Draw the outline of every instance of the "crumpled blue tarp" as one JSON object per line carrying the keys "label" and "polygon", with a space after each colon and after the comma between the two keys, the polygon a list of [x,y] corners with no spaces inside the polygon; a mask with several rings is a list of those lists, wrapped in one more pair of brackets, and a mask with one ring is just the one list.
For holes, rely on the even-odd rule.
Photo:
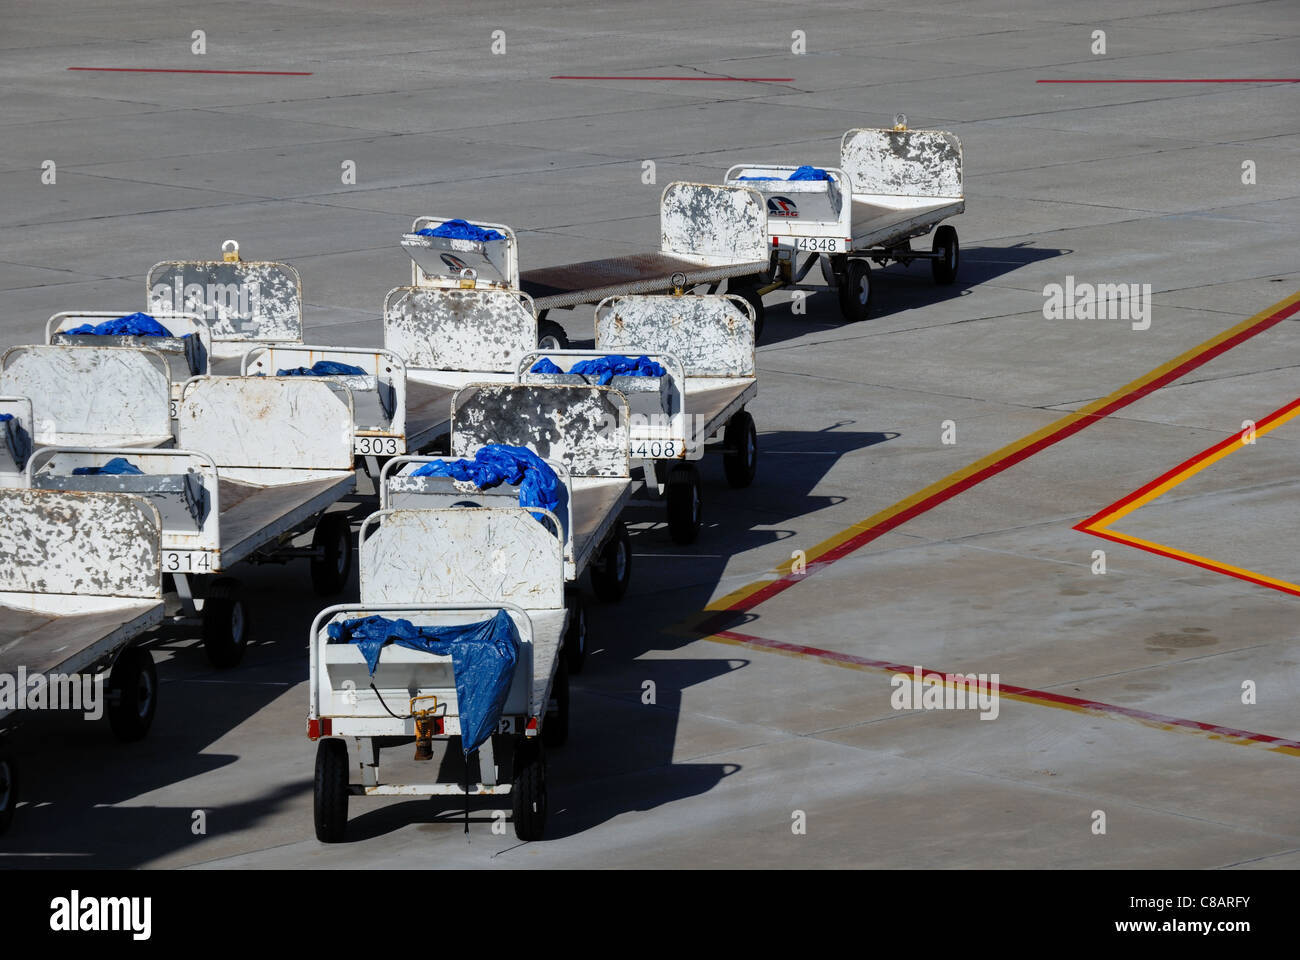
{"label": "crumpled blue tarp", "polygon": [[14,419],[14,414],[0,414],[0,423],[2,423]]}
{"label": "crumpled blue tarp", "polygon": [[571,367],[569,372],[589,376],[597,376],[597,385],[607,385],[617,375],[653,377],[661,377],[666,375],[666,371],[661,365],[645,356],[635,358],[619,355],[611,355],[582,361]]}
{"label": "crumpled blue tarp", "polygon": [[[561,484],[553,468],[528,448],[501,444],[488,444],[478,450],[473,461],[462,459],[453,461],[435,460],[422,465],[410,476],[449,476],[456,480],[472,482],[481,489],[490,489],[504,482],[519,486],[518,503],[525,508],[540,507],[559,515]],[[548,522],[547,515],[534,512],[532,516],[539,521]]]}
{"label": "crumpled blue tarp", "polygon": [[143,475],[143,471],[122,457],[117,457],[109,460],[101,467],[82,467],[74,468],[73,475],[81,476],[86,475]]}
{"label": "crumpled blue tarp", "polygon": [[463,751],[467,756],[485,742],[496,728],[512,683],[518,658],[519,638],[514,622],[505,610],[500,610],[493,619],[472,624],[416,627],[408,620],[371,616],[329,625],[327,632],[330,643],[355,643],[360,649],[373,676],[382,648],[389,643],[442,656],[451,655],[457,696]]}
{"label": "crumpled blue tarp", "polygon": [[[804,181],[833,180],[833,178],[826,170],[808,165],[804,165],[797,168],[789,177],[785,178],[786,181]],[[782,179],[774,176],[746,176],[737,179],[744,181],[773,181]]]}
{"label": "crumpled blue tarp", "polygon": [[480,227],[461,219],[453,219],[445,222],[436,228],[424,228],[417,231],[417,235],[468,240],[483,242],[505,239],[504,235],[494,229]]}
{"label": "crumpled blue tarp", "polygon": [[531,373],[556,374],[563,374],[564,372],[561,368],[548,358],[542,357],[530,370]]}
{"label": "crumpled blue tarp", "polygon": [[148,314],[137,312],[129,315],[105,321],[95,325],[85,323],[75,328],[61,332],[71,335],[110,335],[119,336],[123,335],[169,337],[173,336],[169,330]]}
{"label": "crumpled blue tarp", "polygon": [[300,367],[288,369],[277,369],[276,376],[324,376],[347,375],[366,375],[366,371],[359,367],[334,361],[322,360],[317,362],[311,367]]}

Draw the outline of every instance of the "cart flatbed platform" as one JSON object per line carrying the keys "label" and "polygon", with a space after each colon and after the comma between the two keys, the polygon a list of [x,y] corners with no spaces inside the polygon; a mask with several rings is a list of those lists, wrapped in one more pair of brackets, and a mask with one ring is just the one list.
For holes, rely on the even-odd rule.
{"label": "cart flatbed platform", "polygon": [[686,287],[716,282],[733,277],[753,275],[767,269],[767,257],[717,266],[703,266],[699,261],[661,253],[646,253],[529,270],[520,274],[520,289],[532,296],[538,312],[595,303],[614,295],[663,292],[672,289],[673,274],[684,274]]}

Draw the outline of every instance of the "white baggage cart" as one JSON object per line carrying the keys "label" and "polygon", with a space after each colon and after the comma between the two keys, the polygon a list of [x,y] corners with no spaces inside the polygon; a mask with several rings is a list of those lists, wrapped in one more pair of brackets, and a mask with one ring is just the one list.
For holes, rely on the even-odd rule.
{"label": "white baggage cart", "polygon": [[[142,498],[122,494],[0,489],[0,674],[20,679],[25,691],[34,677],[43,677],[44,706],[90,711],[89,697],[103,696],[102,707],[117,738],[129,741],[144,737],[153,721],[159,686],[152,658],[136,641],[162,619],[160,518],[156,509]],[[19,795],[17,761],[9,749],[0,749],[0,834],[9,827]],[[23,703],[0,706],[0,728],[11,734],[24,719]],[[107,682],[93,675],[107,669]]]}

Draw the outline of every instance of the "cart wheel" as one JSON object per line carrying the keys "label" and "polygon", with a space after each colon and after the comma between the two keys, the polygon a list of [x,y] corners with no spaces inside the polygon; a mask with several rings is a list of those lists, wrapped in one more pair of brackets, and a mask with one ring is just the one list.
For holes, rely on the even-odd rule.
{"label": "cart wheel", "polygon": [[560,748],[567,742],[569,732],[570,710],[570,696],[569,671],[566,658],[561,655],[552,688],[552,697],[555,704],[554,709],[549,709],[544,719],[542,730],[542,738],[547,748]]}
{"label": "cart wheel", "polygon": [[348,750],[343,740],[336,738],[328,738],[318,741],[314,783],[314,819],[316,836],[319,841],[327,843],[340,842],[344,837],[346,827],[349,791],[348,786]]}
{"label": "cart wheel", "polygon": [[523,841],[539,840],[543,838],[547,814],[546,769],[544,748],[534,740],[520,738],[517,742],[514,759],[514,779],[511,792],[513,817],[516,837]]}
{"label": "cart wheel", "polygon": [[108,702],[107,713],[110,726],[115,736],[123,742],[137,741],[146,735],[150,727],[156,710],[158,685],[154,662],[150,652],[132,645],[121,651],[111,668],[108,680]]}
{"label": "cart wheel", "polygon": [[591,567],[592,588],[602,602],[617,602],[625,595],[630,578],[632,562],[629,538],[625,524],[619,519],[609,539],[601,549],[599,561]]}
{"label": "cart wheel", "polygon": [[318,522],[313,533],[312,548],[322,553],[319,558],[313,557],[310,562],[310,571],[313,588],[317,595],[330,596],[338,594],[346,585],[352,567],[351,533],[350,523],[346,514],[336,512],[323,515]]}
{"label": "cart wheel", "polygon": [[222,577],[212,583],[202,609],[202,629],[204,650],[212,665],[219,668],[233,667],[240,662],[247,647],[249,627],[237,580]]}
{"label": "cart wheel", "polygon": [[943,224],[935,232],[932,249],[939,256],[931,260],[932,276],[937,284],[946,285],[954,282],[959,267],[960,247],[956,230],[951,225]]}
{"label": "cart wheel", "polygon": [[16,762],[8,752],[0,753],[0,835],[4,834],[11,824],[18,801],[19,793],[19,782]]}
{"label": "cart wheel", "polygon": [[575,589],[569,592],[570,617],[569,624],[564,637],[562,650],[571,675],[581,674],[587,654],[587,626],[585,604],[580,593]]}
{"label": "cart wheel", "polygon": [[761,296],[757,293],[758,279],[748,277],[731,282],[728,292],[743,299],[749,303],[754,313],[754,343],[758,343],[762,334],[765,317],[765,308]]}
{"label": "cart wheel", "polygon": [[869,319],[872,302],[872,286],[870,265],[864,260],[853,259],[849,261],[845,274],[844,281],[840,288],[840,305],[843,318],[848,322],[855,322]]}
{"label": "cart wheel", "polygon": [[724,434],[724,445],[727,450],[723,459],[724,471],[729,485],[734,488],[749,487],[755,476],[758,449],[755,424],[751,415],[746,410],[741,410],[731,417],[726,426]]}
{"label": "cart wheel", "polygon": [[666,486],[667,517],[670,536],[675,543],[685,545],[693,543],[697,540],[701,525],[702,501],[698,471],[693,464],[678,464],[671,469]]}
{"label": "cart wheel", "polygon": [[563,350],[569,348],[569,342],[566,334],[562,326],[554,321],[546,320],[539,320],[538,327],[538,349],[545,350]]}

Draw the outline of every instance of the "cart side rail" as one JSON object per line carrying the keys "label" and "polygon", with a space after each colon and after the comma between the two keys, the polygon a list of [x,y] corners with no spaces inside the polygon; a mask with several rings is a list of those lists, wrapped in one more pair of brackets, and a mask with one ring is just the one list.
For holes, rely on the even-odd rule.
{"label": "cart side rail", "polygon": [[232,468],[260,471],[249,480],[262,483],[289,482],[303,471],[352,471],[353,463],[354,407],[350,389],[327,378],[206,376],[191,379],[184,386],[178,414],[180,447],[206,452],[225,474]]}
{"label": "cart side rail", "polygon": [[302,284],[297,270],[288,264],[271,261],[246,261],[236,260],[180,260],[159,262],[148,271],[146,284],[148,309],[152,314],[194,312],[200,314],[210,325],[215,357],[238,358],[252,342],[297,343],[302,342]]}
{"label": "cart side rail", "polygon": [[951,132],[936,130],[896,130],[884,128],[862,128],[847,131],[842,138],[840,167],[851,177],[854,194],[864,194],[963,198],[962,167],[962,149],[959,139]]}
{"label": "cart side rail", "polygon": [[687,377],[753,377],[755,372],[754,316],[752,306],[740,297],[714,294],[697,296],[643,295],[612,297],[601,302],[596,308],[595,343],[598,350],[623,353],[658,352],[670,353],[679,358]]}
{"label": "cart side rail", "polygon": [[[274,376],[282,369],[310,368],[319,361],[330,361],[357,367],[365,371],[364,375],[338,374],[325,375],[330,381],[340,383],[354,391],[355,428],[358,440],[364,437],[392,437],[402,441],[402,453],[406,434],[406,366],[400,355],[385,349],[300,345],[289,346],[259,345],[248,350],[241,359],[241,376]],[[388,451],[375,448],[376,453]]]}
{"label": "cart side rail", "polygon": [[12,347],[0,359],[0,394],[29,397],[33,407],[33,436],[37,444],[70,443],[94,447],[102,435],[114,435],[129,446],[132,440],[165,437],[171,434],[169,407],[171,394],[170,371],[166,359],[157,351],[131,347],[33,345]]}
{"label": "cart side rail", "polygon": [[142,497],[118,493],[20,489],[0,489],[0,594],[28,595],[33,597],[71,598],[74,604],[76,597],[143,599],[161,598],[161,518],[156,508]]}
{"label": "cart side rail", "polygon": [[765,201],[758,192],[745,187],[712,185],[675,181],[664,189],[660,202],[661,249],[664,254],[698,261],[709,266],[743,262],[766,261],[768,256]]}
{"label": "cart side rail", "polygon": [[[158,346],[169,338],[129,335],[71,335],[70,331],[84,324],[96,325],[105,321],[126,316],[134,312],[128,309],[115,311],[89,310],[56,312],[47,321],[45,342],[49,344],[123,346],[149,348]],[[212,343],[211,327],[202,316],[193,312],[159,313],[154,318],[172,334],[171,341],[180,344],[190,362],[189,372],[179,379],[208,372]],[[184,340],[187,336],[193,338],[193,348],[185,349]]]}
{"label": "cart side rail", "polygon": [[[547,510],[508,506],[382,510],[366,518],[360,527],[358,553],[361,602],[369,604],[410,603],[513,603],[530,610],[554,610],[563,607],[564,561],[559,519]],[[552,522],[548,525],[537,521],[532,512],[542,513]]]}
{"label": "cart side rail", "polygon": [[544,459],[562,461],[573,477],[629,478],[629,407],[623,394],[606,386],[475,383],[458,390],[452,399],[451,454],[458,457],[473,457],[480,447],[495,443],[525,447]]}
{"label": "cart side rail", "polygon": [[[33,489],[126,493],[148,499],[160,514],[164,553],[184,551],[220,552],[220,490],[217,464],[206,453],[174,449],[105,449],[43,446],[32,455],[26,467],[26,485]],[[80,469],[103,468],[108,462],[120,456],[141,473],[137,474],[75,473]],[[182,558],[176,558],[169,564],[164,556],[164,569],[208,570],[212,564],[195,560],[183,567]]]}
{"label": "cart side rail", "polygon": [[383,321],[385,348],[401,356],[412,369],[493,373],[513,373],[521,353],[537,344],[537,323],[532,298],[515,290],[418,287],[409,286],[392,289],[385,298]]}

